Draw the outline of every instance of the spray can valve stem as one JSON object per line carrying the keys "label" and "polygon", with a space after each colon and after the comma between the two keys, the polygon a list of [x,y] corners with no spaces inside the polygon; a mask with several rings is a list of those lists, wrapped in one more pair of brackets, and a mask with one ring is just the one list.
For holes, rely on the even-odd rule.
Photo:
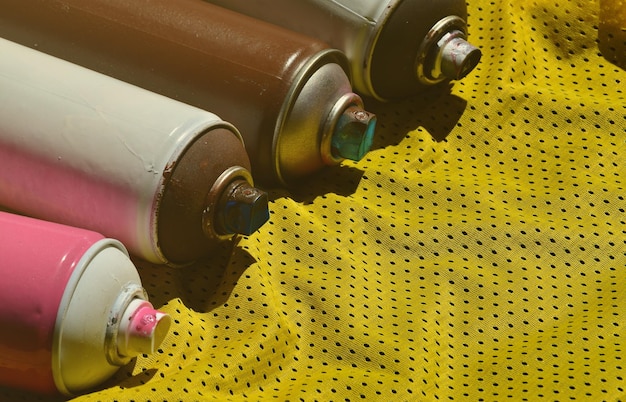
{"label": "spray can valve stem", "polygon": [[444,35],[437,45],[439,46],[440,52],[441,73],[449,79],[460,80],[473,70],[479,62],[482,54],[480,50],[465,40],[465,34],[460,31],[454,31]]}
{"label": "spray can valve stem", "polygon": [[236,180],[228,186],[223,196],[222,207],[221,213],[223,230],[230,234],[235,234],[250,235],[257,231],[269,218],[268,197],[266,193],[250,185],[247,181],[243,180]]}
{"label": "spray can valve stem", "polygon": [[149,354],[154,353],[164,339],[168,332],[171,322],[171,316],[153,308],[152,304],[145,300],[139,299],[133,299],[129,304],[124,313],[120,324],[118,338],[118,353],[122,356],[132,357],[142,354]]}
{"label": "spray can valve stem", "polygon": [[358,161],[369,151],[372,145],[377,120],[375,115],[362,109],[360,106],[352,105],[345,109],[339,117],[332,136],[331,143],[333,154],[338,157]]}

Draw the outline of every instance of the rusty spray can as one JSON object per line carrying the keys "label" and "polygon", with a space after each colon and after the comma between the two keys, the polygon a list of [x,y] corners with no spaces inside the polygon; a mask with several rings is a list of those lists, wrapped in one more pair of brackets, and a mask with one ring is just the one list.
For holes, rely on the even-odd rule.
{"label": "rusty spray can", "polygon": [[212,3],[318,38],[345,52],[351,63],[354,87],[362,94],[382,100],[396,99],[411,96],[425,88],[447,80],[459,80],[468,74],[479,62],[481,53],[479,49],[467,42],[467,12],[465,0],[304,0],[207,0]]}
{"label": "rusty spray can", "polygon": [[2,385],[48,394],[61,393],[67,395],[75,394],[102,383],[138,355],[154,353],[167,334],[171,320],[169,315],[154,309],[143,288],[139,276],[124,247],[119,241],[105,237],[95,232],[0,211],[0,329],[0,381]]}
{"label": "rusty spray can", "polygon": [[206,255],[221,242],[238,234],[249,235],[269,218],[267,194],[253,187],[248,159],[238,130],[214,114],[148,91],[4,39],[0,39],[0,181],[0,205],[34,217],[93,230],[123,242],[132,254],[152,262],[184,265]]}
{"label": "rusty spray can", "polygon": [[364,110],[362,98],[352,92],[347,58],[343,53],[318,40],[197,0],[0,0],[0,35],[6,38],[170,97],[215,113],[237,126],[243,135],[255,178],[267,185],[287,185],[328,165],[338,165],[345,159],[360,160],[370,148],[375,129],[376,116]]}

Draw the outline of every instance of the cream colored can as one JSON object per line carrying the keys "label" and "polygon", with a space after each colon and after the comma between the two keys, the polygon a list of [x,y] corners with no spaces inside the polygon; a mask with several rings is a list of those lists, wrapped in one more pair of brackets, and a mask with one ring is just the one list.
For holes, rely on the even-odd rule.
{"label": "cream colored can", "polygon": [[39,218],[96,231],[123,242],[132,254],[155,263],[186,264],[209,253],[216,244],[237,234],[251,234],[269,218],[267,195],[253,187],[249,161],[238,130],[214,114],[134,86],[107,76],[0,38],[0,205]]}

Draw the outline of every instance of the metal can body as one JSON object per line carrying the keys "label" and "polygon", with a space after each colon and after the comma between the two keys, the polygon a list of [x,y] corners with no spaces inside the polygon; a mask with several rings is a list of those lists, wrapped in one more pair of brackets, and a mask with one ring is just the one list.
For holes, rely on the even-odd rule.
{"label": "metal can body", "polygon": [[[133,254],[153,262],[166,263],[171,259],[163,253],[159,238],[161,205],[172,171],[194,141],[211,130],[223,129],[225,137],[233,137],[229,147],[235,148],[233,160],[228,160],[226,149],[218,159],[226,159],[217,164],[215,178],[230,164],[249,166],[238,132],[234,127],[213,114],[153,93],[17,44],[1,39],[0,44],[0,172],[0,204],[32,216],[97,231],[123,242]],[[213,183],[208,182],[194,190],[205,195]],[[168,214],[177,216],[178,212],[172,209]],[[210,165],[212,156],[206,155]]]}
{"label": "metal can body", "polygon": [[[191,0],[94,0],[87,2],[79,0],[1,0],[0,33],[4,37],[164,95],[215,113],[236,125],[243,135],[255,178],[269,184],[285,184],[290,180],[310,173],[330,164],[338,164],[343,158],[330,156],[331,150],[324,140],[323,127],[339,98],[351,92],[346,55],[324,43],[201,1]],[[297,103],[302,101],[300,95],[306,84],[315,85],[316,96],[307,100],[308,122],[293,121],[292,111]],[[328,80],[318,74],[312,84],[310,78],[326,65],[335,65]],[[340,86],[323,85],[327,80],[341,81]],[[360,98],[353,93],[353,103],[362,105]],[[284,142],[299,143],[299,147],[283,146]]]}
{"label": "metal can body", "polygon": [[117,361],[110,361],[116,352],[107,349],[107,344],[115,349],[110,323],[120,309],[124,310],[132,298],[147,304],[138,273],[121,243],[112,239],[107,239],[95,232],[6,213],[0,212],[0,328],[0,381],[3,385],[30,390],[35,392],[72,394],[101,383],[130,360],[130,356],[122,357]]}
{"label": "metal can body", "polygon": [[332,0],[207,0],[212,3],[318,38],[345,52],[350,60],[354,86],[360,93],[382,100],[406,97],[414,94],[426,87],[442,80],[428,79],[427,74],[418,74],[422,43],[434,26],[443,19],[450,16],[458,16],[459,29],[464,29],[467,13],[465,0]]}

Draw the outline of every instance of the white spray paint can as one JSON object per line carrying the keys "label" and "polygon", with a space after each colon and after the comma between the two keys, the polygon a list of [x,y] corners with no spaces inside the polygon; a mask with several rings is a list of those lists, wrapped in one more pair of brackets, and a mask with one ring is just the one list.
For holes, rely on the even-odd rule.
{"label": "white spray paint can", "polygon": [[253,187],[249,161],[238,130],[214,114],[151,92],[9,41],[0,38],[0,164],[0,204],[30,216],[93,230],[121,241],[132,254],[156,263],[185,264],[209,253],[218,243],[237,234],[250,235],[269,218],[267,194]]}

